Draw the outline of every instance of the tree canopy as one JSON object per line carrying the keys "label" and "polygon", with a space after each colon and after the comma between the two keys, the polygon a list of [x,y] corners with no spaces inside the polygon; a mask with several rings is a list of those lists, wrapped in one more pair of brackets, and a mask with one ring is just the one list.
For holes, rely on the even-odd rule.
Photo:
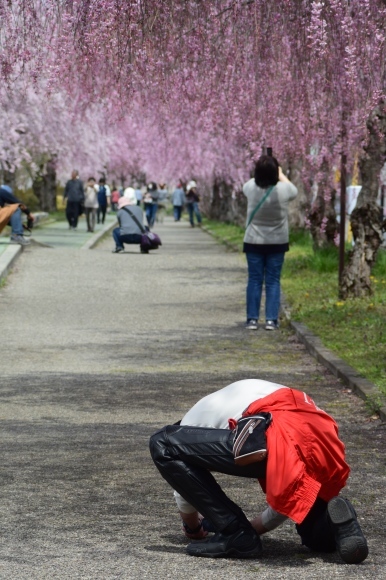
{"label": "tree canopy", "polygon": [[342,150],[347,153],[349,169],[366,137],[366,119],[385,93],[385,40],[386,8],[382,0],[286,0],[277,3],[261,0],[0,0],[1,89],[1,113],[0,162],[11,169],[25,163],[33,165],[38,154],[58,153],[59,170],[67,172],[74,164],[90,172],[96,164],[113,174],[141,171],[156,179],[167,181],[193,176],[206,182],[219,178],[239,186],[248,174],[252,162],[265,146],[271,146],[280,161],[300,166],[306,190],[327,167],[331,180]]}

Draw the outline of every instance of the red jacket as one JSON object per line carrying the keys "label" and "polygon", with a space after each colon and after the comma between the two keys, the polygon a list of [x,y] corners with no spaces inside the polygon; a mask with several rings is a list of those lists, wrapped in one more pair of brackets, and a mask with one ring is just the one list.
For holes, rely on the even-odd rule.
{"label": "red jacket", "polygon": [[345,448],[338,436],[338,427],[334,420],[325,412],[318,408],[310,397],[304,393],[293,389],[283,388],[250,404],[242,416],[253,415],[263,411],[272,413],[273,420],[266,432],[267,442],[267,468],[266,479],[259,481],[266,495],[268,504],[274,509],[290,518],[298,525],[302,522],[318,497],[326,501],[337,495],[346,483],[350,470],[345,460]]}

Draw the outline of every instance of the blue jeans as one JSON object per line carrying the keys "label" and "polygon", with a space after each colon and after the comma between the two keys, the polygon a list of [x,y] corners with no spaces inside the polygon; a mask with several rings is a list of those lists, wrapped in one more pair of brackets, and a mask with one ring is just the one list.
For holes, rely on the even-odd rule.
{"label": "blue jeans", "polygon": [[120,228],[118,227],[113,230],[112,234],[117,248],[124,248],[124,243],[129,244],[138,244],[138,246],[141,242],[141,237],[143,237],[139,234],[127,234],[121,235],[120,232]]}
{"label": "blue jeans", "polygon": [[265,309],[265,316],[266,320],[278,321],[280,302],[280,279],[285,253],[266,254],[268,255],[247,252],[246,255],[248,266],[248,281],[246,294],[247,308],[247,320],[253,319],[259,320],[260,307],[263,285],[265,281],[265,292],[266,296]]}
{"label": "blue jeans", "polygon": [[158,208],[158,204],[156,203],[152,203],[154,204],[145,204],[145,213],[149,228],[150,227],[154,225],[157,212]]}
{"label": "blue jeans", "polygon": [[181,216],[182,212],[182,206],[173,206],[174,220],[176,221],[180,221]]}
{"label": "blue jeans", "polygon": [[198,224],[201,224],[202,219],[201,216],[199,209],[198,202],[195,202],[191,203],[187,203],[186,206],[189,216],[189,220],[191,225],[194,226],[194,215],[196,215],[196,217]]}
{"label": "blue jeans", "polygon": [[23,235],[22,215],[21,217],[22,213],[20,208],[18,208],[13,214],[10,219],[10,223],[12,231],[12,234],[19,235]]}

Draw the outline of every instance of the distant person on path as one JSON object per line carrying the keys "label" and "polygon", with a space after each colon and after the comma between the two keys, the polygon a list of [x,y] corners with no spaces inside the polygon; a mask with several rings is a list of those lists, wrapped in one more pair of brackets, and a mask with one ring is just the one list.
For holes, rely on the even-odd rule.
{"label": "distant person on path", "polygon": [[297,196],[297,189],[283,173],[276,158],[265,155],[260,157],[256,164],[254,177],[244,184],[243,192],[247,199],[247,219],[243,250],[246,254],[248,266],[248,280],[246,294],[247,329],[254,330],[258,329],[258,323],[263,286],[265,281],[265,330],[276,330],[279,326],[280,294],[281,290],[280,281],[285,254],[289,248],[288,203]]}
{"label": "distant person on path", "polygon": [[201,214],[199,210],[199,204],[200,198],[197,192],[197,183],[193,180],[187,184],[186,202],[186,206],[188,213],[191,227],[195,227],[194,218],[194,214],[196,217],[197,223],[200,227],[202,221]]}
{"label": "distant person on path", "polygon": [[158,198],[157,202],[158,204],[158,209],[156,217],[156,221],[162,223],[165,215],[166,215],[166,211],[168,202],[168,198],[169,194],[166,184],[161,182],[158,187]]}
{"label": "distant person on path", "polygon": [[[112,253],[119,253],[124,251],[124,244],[141,244],[142,232],[139,226],[130,214],[125,208],[129,210],[140,224],[143,224],[143,210],[138,206],[134,190],[131,188],[133,193],[130,197],[128,194],[121,197],[118,202],[118,211],[117,216],[119,227],[115,228],[112,233],[115,244],[115,249]],[[141,250],[141,253],[149,253],[144,251]],[[125,193],[126,193],[128,188],[126,188]]]}
{"label": "distant person on path", "polygon": [[94,232],[95,229],[96,217],[98,206],[98,186],[96,185],[96,181],[94,177],[90,177],[86,185],[85,192],[85,199],[84,204],[87,227],[87,232]]}
{"label": "distant person on path", "polygon": [[155,182],[152,182],[147,185],[147,190],[145,194],[143,199],[145,210],[146,217],[149,228],[153,227],[155,221],[158,208],[158,199],[159,197],[157,185]]}
{"label": "distant person on path", "polygon": [[19,200],[13,193],[12,188],[8,185],[0,185],[0,233],[6,225],[11,225],[11,231],[10,242],[22,245],[27,245],[31,242],[24,236],[24,230],[22,220],[22,213],[26,213],[28,226],[32,227],[34,219],[28,207]]}
{"label": "distant person on path", "polygon": [[[163,428],[150,438],[150,451],[154,462],[163,477],[175,491],[175,496],[186,537],[204,540],[187,545],[188,554],[194,556],[252,558],[260,557],[262,552],[261,535],[274,529],[289,518],[295,523],[303,545],[316,552],[332,552],[337,550],[344,562],[351,564],[362,562],[368,555],[367,543],[357,520],[356,512],[348,500],[339,495],[348,478],[350,469],[345,460],[345,448],[338,436],[338,427],[332,417],[318,407],[306,393],[264,380],[250,379],[236,382],[203,398],[190,409],[180,422]],[[241,509],[224,493],[211,473],[216,472],[258,480],[267,500],[268,507],[250,522]],[[215,535],[205,539],[208,531],[214,531]]]}
{"label": "distant person on path", "polygon": [[107,210],[110,204],[111,192],[109,187],[106,183],[106,181],[104,177],[99,178],[98,199],[97,222],[104,224]]}
{"label": "distant person on path", "polygon": [[138,185],[135,189],[135,193],[137,201],[137,205],[139,205],[140,207],[143,197],[143,195],[141,190]]}
{"label": "distant person on path", "polygon": [[71,179],[67,181],[63,196],[63,201],[67,199],[66,211],[66,215],[69,225],[69,229],[76,230],[80,213],[80,207],[84,200],[84,191],[83,182],[79,178],[79,172],[76,170],[72,170]]}
{"label": "distant person on path", "polygon": [[185,193],[182,186],[181,182],[179,182],[173,192],[172,197],[174,220],[176,222],[180,221],[183,209],[183,207],[186,202]]}
{"label": "distant person on path", "polygon": [[116,212],[118,208],[118,203],[119,199],[121,196],[119,189],[116,187],[115,186],[111,192],[111,205],[112,211]]}

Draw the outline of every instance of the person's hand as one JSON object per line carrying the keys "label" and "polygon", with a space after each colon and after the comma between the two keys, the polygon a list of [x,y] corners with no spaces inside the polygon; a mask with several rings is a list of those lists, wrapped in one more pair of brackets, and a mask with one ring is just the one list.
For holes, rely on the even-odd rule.
{"label": "person's hand", "polygon": [[279,166],[278,177],[280,182],[284,182],[289,183],[290,181],[287,177],[283,172],[281,166]]}

